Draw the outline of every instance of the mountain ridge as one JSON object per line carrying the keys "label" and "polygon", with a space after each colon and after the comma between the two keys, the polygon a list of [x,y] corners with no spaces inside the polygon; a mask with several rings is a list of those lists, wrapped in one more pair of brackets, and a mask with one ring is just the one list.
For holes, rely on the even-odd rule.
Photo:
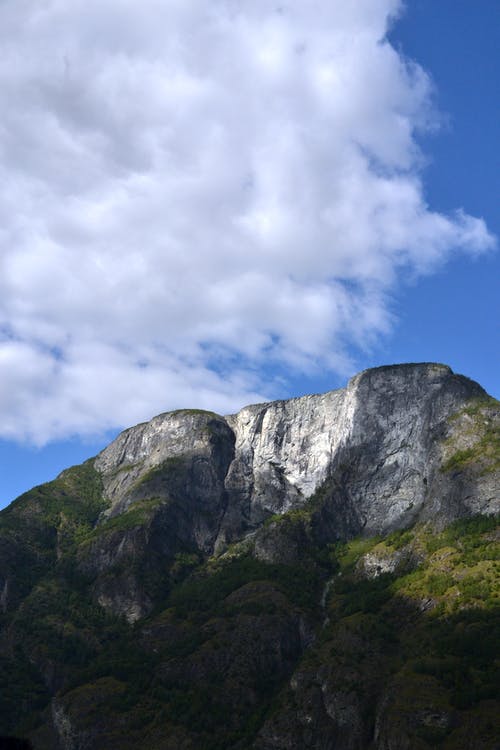
{"label": "mountain ridge", "polygon": [[[380,367],[354,376],[345,388],[321,394],[248,406],[228,417],[198,410],[169,411],[123,432],[96,457],[21,496],[0,514],[0,680],[8,702],[0,714],[0,731],[29,735],[37,750],[67,750],[139,747],[196,750],[275,750],[307,747],[317,750],[423,750],[439,740],[445,748],[463,748],[471,715],[484,727],[484,750],[493,750],[490,732],[492,683],[490,644],[496,623],[498,541],[495,517],[500,509],[500,405],[478,385],[441,364],[423,363]],[[470,657],[455,644],[452,681],[441,646],[432,645],[432,632],[439,633],[438,644],[473,626],[486,645],[484,654]],[[399,679],[429,695],[416,725],[399,699]],[[422,650],[412,633],[415,628],[436,660],[438,678],[411,666]],[[473,695],[466,692],[467,679],[478,682]]]}

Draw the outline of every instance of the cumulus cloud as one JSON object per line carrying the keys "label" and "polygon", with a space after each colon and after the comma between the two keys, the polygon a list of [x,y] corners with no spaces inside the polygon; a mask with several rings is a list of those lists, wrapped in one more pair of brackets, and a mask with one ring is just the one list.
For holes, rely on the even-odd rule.
{"label": "cumulus cloud", "polygon": [[364,347],[391,328],[386,295],[404,275],[429,273],[457,250],[476,254],[494,244],[483,221],[460,211],[448,217],[427,206],[421,180],[422,159],[417,143],[418,131],[435,126],[430,78],[417,64],[403,58],[388,42],[385,32],[400,10],[400,0],[283,0],[276,4],[263,0],[142,0],[44,0],[38,3],[18,0],[0,5],[0,384],[0,435],[38,442],[125,425],[170,407],[199,406],[225,412],[273,393],[260,374],[273,363],[306,372],[322,366],[341,373],[350,370],[352,347]]}

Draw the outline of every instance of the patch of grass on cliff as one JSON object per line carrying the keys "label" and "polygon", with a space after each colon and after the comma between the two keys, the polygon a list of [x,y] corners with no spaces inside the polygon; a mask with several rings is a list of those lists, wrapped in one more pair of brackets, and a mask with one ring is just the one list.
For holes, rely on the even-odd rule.
{"label": "patch of grass on cliff", "polygon": [[358,613],[373,614],[379,612],[380,608],[394,596],[390,586],[396,577],[392,574],[383,574],[372,580],[360,579],[354,580],[347,577],[340,577],[335,585],[335,591],[338,608],[336,614],[345,617]]}
{"label": "patch of grass on cliff", "polygon": [[224,599],[231,593],[246,584],[255,581],[270,581],[288,598],[292,605],[312,610],[317,606],[322,582],[316,570],[312,567],[269,564],[257,560],[248,554],[219,563],[216,569],[211,571],[207,568],[184,581],[172,590],[168,604],[174,608],[179,617],[187,617],[197,612],[202,614],[207,618],[214,615],[224,613]]}
{"label": "patch of grass on cliff", "polygon": [[494,407],[500,407],[500,401],[490,396],[485,396],[472,399],[468,404],[457,412],[456,412],[449,417],[450,422],[458,420],[461,416],[466,415],[471,417],[484,416],[484,410]]}
{"label": "patch of grass on cliff", "polygon": [[186,465],[186,456],[173,456],[166,459],[156,466],[151,467],[145,474],[140,477],[134,485],[134,489],[144,484],[149,483],[156,479],[164,477],[166,478],[173,473],[176,473]]}
{"label": "patch of grass on cliff", "polygon": [[214,412],[209,410],[197,409],[193,409],[180,409],[170,412],[171,415],[204,416],[221,419],[220,415]]}
{"label": "patch of grass on cliff", "polygon": [[411,529],[400,529],[402,530],[397,530],[388,535],[384,540],[385,544],[391,548],[396,551],[408,545],[412,542],[415,537],[415,531]]}
{"label": "patch of grass on cliff", "polygon": [[[479,467],[481,475],[500,470],[500,427],[492,420],[491,408],[499,408],[500,402],[493,398],[489,397],[481,399],[475,399],[458,412],[452,415],[449,419],[451,423],[461,420],[460,434],[470,435],[471,440],[475,440],[472,445],[456,450],[444,463],[441,468],[442,472],[460,471],[475,465]],[[453,436],[448,442],[452,445],[455,439]]]}
{"label": "patch of grass on cliff", "polygon": [[427,531],[423,529],[419,531],[419,536],[424,542],[427,552],[431,553],[443,547],[457,544],[462,552],[471,551],[477,548],[483,547],[485,543],[495,542],[494,537],[487,536],[498,528],[500,524],[500,517],[493,515],[488,516],[480,515],[475,515],[468,518],[460,519],[452,523],[441,532],[437,533],[431,530]]}
{"label": "patch of grass on cliff", "polygon": [[36,487],[20,496],[2,514],[2,518],[30,522],[37,524],[43,523],[52,526],[57,526],[62,514],[70,520],[81,523],[93,524],[107,504],[103,497],[103,488],[101,476],[94,467],[93,458],[80,465],[66,470],[62,473],[55,480]]}
{"label": "patch of grass on cliff", "polygon": [[351,573],[359,559],[365,554],[370,551],[381,542],[381,537],[359,537],[348,542],[339,542],[333,548],[333,553],[337,560],[342,574]]}
{"label": "patch of grass on cliff", "polygon": [[53,481],[36,487],[22,495],[0,514],[0,529],[15,535],[23,544],[42,556],[53,555],[57,546],[59,554],[73,551],[76,545],[90,534],[100,514],[109,505],[104,498],[101,476],[95,469],[93,459],[66,470]]}
{"label": "patch of grass on cliff", "polygon": [[477,516],[455,522],[439,534],[425,528],[417,530],[416,539],[421,549],[425,549],[425,561],[413,572],[399,578],[393,587],[394,591],[415,600],[432,599],[438,607],[438,611],[451,613],[470,607],[492,608],[500,604],[500,588],[498,578],[500,551],[497,531],[499,519],[495,517]]}
{"label": "patch of grass on cliff", "polygon": [[[373,611],[391,597],[403,597],[406,601],[418,604],[426,601],[431,603],[430,611],[433,617],[441,617],[472,609],[495,610],[500,604],[500,593],[499,574],[500,568],[499,519],[491,516],[475,516],[468,519],[458,520],[438,534],[428,527],[416,527],[410,532],[398,532],[395,546],[393,534],[381,542],[376,539],[356,539],[345,544],[335,546],[341,573],[334,583],[333,598],[343,612]],[[421,557],[421,561],[413,571],[398,575],[381,575],[373,579],[366,579],[361,576],[356,567],[361,557],[376,546],[387,546],[388,550],[396,548],[405,537]]]}
{"label": "patch of grass on cliff", "polygon": [[146,525],[153,516],[155,511],[162,505],[168,502],[164,499],[155,497],[139,500],[135,500],[127,510],[102,522],[95,530],[95,534],[101,535],[117,531],[124,531]]}
{"label": "patch of grass on cliff", "polygon": [[282,514],[274,514],[268,517],[263,524],[266,528],[276,524],[290,525],[291,526],[300,525],[304,526],[310,522],[313,509],[306,504],[300,508],[292,509]]}
{"label": "patch of grass on cliff", "polygon": [[457,451],[449,457],[442,467],[442,472],[460,471],[475,464],[480,465],[482,474],[493,472],[500,469],[500,431],[495,427],[491,427],[486,430],[484,435],[471,447]]}
{"label": "patch of grass on cliff", "polygon": [[121,473],[129,472],[134,469],[135,469],[144,462],[140,460],[134,463],[121,464],[108,474],[108,478],[113,478],[117,477]]}

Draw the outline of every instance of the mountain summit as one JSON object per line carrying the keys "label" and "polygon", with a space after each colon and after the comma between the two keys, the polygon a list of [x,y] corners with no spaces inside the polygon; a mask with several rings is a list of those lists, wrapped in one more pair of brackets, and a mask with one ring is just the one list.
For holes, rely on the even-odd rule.
{"label": "mountain summit", "polygon": [[[343,390],[250,406],[229,417],[198,410],[171,411],[123,432],[99,456],[20,497],[0,514],[0,677],[6,698],[0,731],[25,734],[38,749],[121,748],[235,750],[251,749],[387,750],[435,747],[465,748],[470,725],[483,728],[473,747],[493,750],[490,642],[494,625],[495,516],[500,510],[499,404],[478,385],[441,364],[423,363],[382,367],[358,373]],[[471,626],[487,650],[480,655],[442,646],[458,629]],[[432,664],[415,665],[427,652]],[[469,696],[471,674],[478,685]],[[423,701],[414,718],[411,705]]]}

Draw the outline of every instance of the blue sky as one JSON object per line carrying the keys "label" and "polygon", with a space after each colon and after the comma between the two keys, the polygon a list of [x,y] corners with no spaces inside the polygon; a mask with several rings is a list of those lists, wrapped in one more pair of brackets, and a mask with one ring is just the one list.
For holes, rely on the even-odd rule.
{"label": "blue sky", "polygon": [[[37,15],[27,8],[0,9],[5,69],[0,81],[0,98],[11,94],[2,137],[2,181],[11,188],[0,195],[4,227],[0,354],[2,437],[0,442],[1,504],[100,450],[119,429],[169,408],[194,405],[226,412],[254,399],[290,396],[337,387],[358,369],[399,361],[440,361],[479,381],[492,395],[500,396],[498,369],[500,259],[491,237],[499,234],[498,205],[498,2],[456,0],[413,0],[389,30],[385,46],[375,45],[399,5],[396,0],[344,3],[317,3],[321,18],[309,17],[297,2],[283,3],[282,12],[270,18],[266,3],[256,2],[236,20],[222,0],[216,17],[199,23],[194,0],[162,21],[176,34],[156,36],[155,2],[147,0],[139,29],[133,5],[123,1],[117,25],[115,2],[75,2],[67,10]],[[194,50],[181,60],[171,39],[181,40],[195,38]],[[235,80],[227,78],[227,55],[233,60]],[[364,210],[375,194],[378,200],[372,212]],[[332,43],[329,25],[339,30]]]}

